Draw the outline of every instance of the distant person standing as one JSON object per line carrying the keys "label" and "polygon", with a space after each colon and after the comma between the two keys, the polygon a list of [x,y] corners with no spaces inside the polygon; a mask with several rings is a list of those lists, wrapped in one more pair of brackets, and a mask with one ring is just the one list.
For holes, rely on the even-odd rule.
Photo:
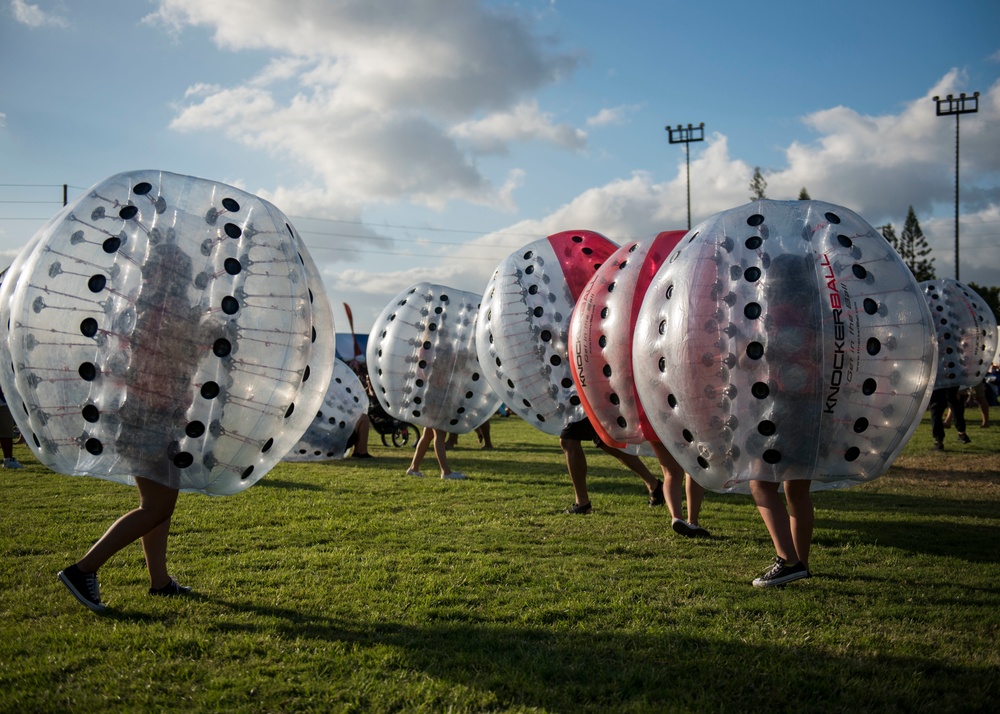
{"label": "distant person standing", "polygon": [[22,468],[22,464],[17,461],[13,454],[13,448],[14,442],[18,435],[17,428],[2,391],[0,389],[0,448],[3,454],[3,469],[18,469]]}

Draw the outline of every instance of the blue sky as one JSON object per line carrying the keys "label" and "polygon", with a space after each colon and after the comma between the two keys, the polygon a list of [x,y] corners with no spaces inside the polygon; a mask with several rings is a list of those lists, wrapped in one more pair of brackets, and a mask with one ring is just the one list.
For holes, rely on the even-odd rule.
{"label": "blue sky", "polygon": [[847,206],[877,226],[892,222],[899,229],[913,204],[942,277],[954,277],[955,119],[935,116],[933,95],[980,91],[979,113],[961,118],[961,280],[1000,286],[1000,3],[993,1],[710,2],[559,0],[486,1],[460,0],[93,0],[89,2],[1,0],[0,12],[0,263],[5,265],[59,206],[65,182],[71,200],[102,179],[129,169],[161,169],[230,183],[270,199],[292,218],[323,272],[339,331],[347,328],[341,302],[352,305],[357,329],[365,333],[389,298],[422,279],[480,293],[500,260],[527,242],[556,231],[584,228],[600,231],[618,243],[687,225],[684,148],[670,144],[664,126],[705,122],[705,141],[691,145],[692,221],[746,202],[754,166],[764,171],[768,197],[794,199],[804,185],[812,197]]}

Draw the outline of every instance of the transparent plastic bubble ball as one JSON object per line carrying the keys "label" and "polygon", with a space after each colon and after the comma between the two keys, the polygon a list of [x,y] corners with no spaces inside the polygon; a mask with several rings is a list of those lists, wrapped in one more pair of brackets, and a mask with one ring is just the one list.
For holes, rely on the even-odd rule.
{"label": "transparent plastic bubble ball", "polygon": [[929,400],[937,358],[931,318],[919,285],[887,241],[860,217],[846,208],[817,201],[758,201],[714,215],[688,233],[656,275],[643,300],[634,336],[633,363],[641,404],[660,439],[689,474],[707,488],[718,491],[748,491],[748,481],[812,480],[813,488],[841,487],[872,480],[885,472],[916,428]]}
{"label": "transparent plastic bubble ball", "polygon": [[0,289],[0,350],[4,351],[0,382],[25,441],[43,464],[63,474],[91,476],[131,484],[140,476],[182,490],[224,495],[243,491],[262,477],[301,436],[326,391],[333,358],[333,316],[314,264],[288,219],[275,206],[251,194],[217,182],[159,171],[135,171],[116,175],[92,187],[43,227],[19,256]]}
{"label": "transparent plastic bubble ball", "polygon": [[482,301],[477,329],[476,346],[488,380],[507,407],[543,432],[558,435],[568,424],[585,419],[586,414],[574,384],[568,349],[568,334],[571,316],[576,301],[595,272],[617,249],[617,245],[597,232],[581,230],[561,232],[531,243],[516,251],[501,262],[487,286]]}
{"label": "transparent plastic bubble ball", "polygon": [[335,358],[332,375],[327,392],[312,421],[301,438],[286,455],[284,460],[294,462],[335,460],[344,458],[351,437],[361,416],[366,413],[369,399],[363,385],[355,372],[343,361]]}
{"label": "transparent plastic bubble ball", "polygon": [[997,322],[991,308],[979,294],[967,285],[953,279],[946,278],[920,282],[932,316],[938,344],[938,362],[934,389],[953,387],[968,388],[980,384],[984,379],[997,350]]}
{"label": "transparent plastic bubble ball", "polygon": [[371,383],[377,398],[388,414],[402,421],[459,434],[470,432],[488,420],[499,409],[500,401],[485,378],[476,352],[475,339],[480,297],[476,294],[440,285],[423,282],[409,287],[390,301],[374,323],[367,345],[366,357]]}
{"label": "transparent plastic bubble ball", "polygon": [[587,284],[572,313],[569,332],[569,351],[575,385],[583,406],[593,426],[604,443],[618,448],[659,440],[643,409],[636,392],[632,363],[634,330],[642,300],[653,277],[686,232],[668,230],[648,239],[626,243],[604,262]]}

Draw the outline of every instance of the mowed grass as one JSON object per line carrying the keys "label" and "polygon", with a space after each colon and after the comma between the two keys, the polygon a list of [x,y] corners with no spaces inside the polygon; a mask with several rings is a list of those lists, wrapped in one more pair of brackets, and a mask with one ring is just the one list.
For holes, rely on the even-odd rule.
{"label": "mowed grass", "polygon": [[695,542],[673,535],[665,509],[650,509],[640,480],[589,446],[592,516],[566,515],[573,496],[557,441],[514,418],[491,420],[496,451],[482,452],[470,434],[450,453],[453,467],[472,476],[463,482],[404,477],[411,450],[372,445],[376,460],[280,465],[246,493],[224,499],[182,494],[175,516],[170,549],[172,573],[195,590],[189,598],[151,598],[139,545],[121,551],[100,573],[107,613],[99,616],[78,605],[56,579],[56,571],[76,560],[117,516],[136,505],[137,491],[117,484],[50,473],[21,445],[15,452],[27,468],[0,473],[0,711],[13,712],[80,711],[372,712],[589,711],[851,711],[944,712],[995,711],[1000,694],[1000,426],[982,429],[970,410],[970,445],[959,445],[949,430],[945,453],[932,451],[927,419],[888,474],[866,486],[817,494],[812,579],[765,591],[749,587],[774,554],[763,525],[749,497],[708,494],[701,519],[715,537]]}

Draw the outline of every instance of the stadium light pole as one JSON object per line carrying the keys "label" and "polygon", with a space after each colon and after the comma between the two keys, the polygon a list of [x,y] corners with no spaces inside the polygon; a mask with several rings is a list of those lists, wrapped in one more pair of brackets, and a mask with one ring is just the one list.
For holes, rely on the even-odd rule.
{"label": "stadium light pole", "polygon": [[955,116],[956,124],[956,149],[955,172],[955,279],[959,280],[960,273],[959,260],[959,168],[960,124],[959,119],[961,114],[974,113],[978,112],[978,104],[979,92],[975,91],[972,97],[967,97],[965,93],[961,93],[957,99],[951,93],[943,99],[937,96],[933,98],[936,103],[936,116]]}
{"label": "stadium light pole", "polygon": [[704,123],[701,123],[696,127],[689,123],[686,128],[679,124],[676,128],[669,126],[664,127],[669,132],[669,144],[684,143],[686,152],[687,196],[687,225],[689,231],[691,227],[690,177],[690,142],[704,141]]}

